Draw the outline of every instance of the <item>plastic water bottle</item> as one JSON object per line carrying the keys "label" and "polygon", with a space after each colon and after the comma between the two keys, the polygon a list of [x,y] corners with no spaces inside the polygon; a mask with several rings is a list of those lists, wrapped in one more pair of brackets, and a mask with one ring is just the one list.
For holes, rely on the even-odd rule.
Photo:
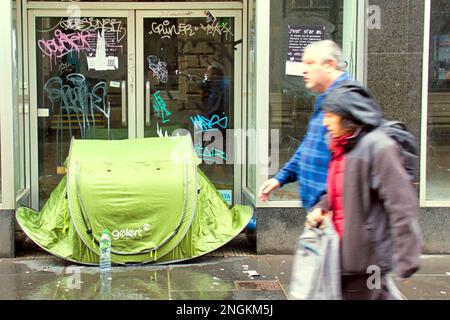
{"label": "plastic water bottle", "polygon": [[103,272],[111,271],[111,239],[108,230],[105,229],[102,234],[101,238],[100,239],[100,271]]}

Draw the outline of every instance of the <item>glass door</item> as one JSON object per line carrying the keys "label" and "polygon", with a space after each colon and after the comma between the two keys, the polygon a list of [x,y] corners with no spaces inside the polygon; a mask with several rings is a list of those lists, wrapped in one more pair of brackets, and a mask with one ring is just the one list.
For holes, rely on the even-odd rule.
{"label": "glass door", "polygon": [[30,11],[29,18],[30,33],[29,38],[30,57],[31,113],[33,135],[31,143],[32,160],[32,208],[40,209],[64,175],[64,162],[68,154],[71,139],[123,139],[135,137],[134,86],[134,11],[100,11],[92,10],[80,11],[74,16],[63,10]]}
{"label": "glass door", "polygon": [[241,10],[163,10],[81,10],[73,14],[65,10],[30,10],[29,15],[30,97],[31,109],[32,207],[39,210],[65,174],[64,161],[68,155],[71,139],[120,139],[150,137],[190,133],[196,151],[202,161],[200,167],[230,204],[240,198],[241,170],[238,157],[241,146],[240,140],[235,138],[233,129],[241,128],[242,38]]}
{"label": "glass door", "polygon": [[240,166],[233,165],[237,163],[236,150],[240,150],[240,140],[234,138],[234,129],[241,128],[241,52],[242,48],[241,11],[225,10],[197,10],[191,11],[166,10],[162,11],[138,11],[136,17],[137,47],[136,51],[137,75],[137,137],[150,137],[183,134],[190,134],[193,140],[195,152],[202,161],[200,168],[211,180],[230,205],[240,196]]}

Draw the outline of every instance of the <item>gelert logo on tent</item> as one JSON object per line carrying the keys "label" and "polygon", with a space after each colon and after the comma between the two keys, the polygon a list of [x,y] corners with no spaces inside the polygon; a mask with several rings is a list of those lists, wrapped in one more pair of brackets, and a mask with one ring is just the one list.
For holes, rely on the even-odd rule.
{"label": "gelert logo on tent", "polygon": [[150,224],[145,224],[141,227],[143,228],[135,229],[131,229],[127,228],[119,230],[114,230],[112,231],[112,235],[114,240],[125,239],[131,239],[142,238],[142,233],[145,232],[149,231],[151,228]]}

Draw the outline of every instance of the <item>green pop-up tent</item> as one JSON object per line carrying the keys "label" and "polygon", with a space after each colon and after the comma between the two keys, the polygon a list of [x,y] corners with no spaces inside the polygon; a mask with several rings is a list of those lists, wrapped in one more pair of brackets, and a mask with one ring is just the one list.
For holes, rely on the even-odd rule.
{"label": "green pop-up tent", "polygon": [[97,264],[99,260],[99,240],[103,230],[109,229],[112,240],[112,262],[120,264],[137,263],[166,263],[185,260],[200,256],[219,248],[239,234],[251,220],[252,212],[251,207],[238,205],[230,208],[205,175],[197,168],[198,162],[189,136],[179,136],[115,141],[87,140],[72,140],[67,163],[68,173],[61,181],[40,212],[24,207],[17,209],[16,218],[23,231],[42,248],[57,256],[71,261],[88,264]]}

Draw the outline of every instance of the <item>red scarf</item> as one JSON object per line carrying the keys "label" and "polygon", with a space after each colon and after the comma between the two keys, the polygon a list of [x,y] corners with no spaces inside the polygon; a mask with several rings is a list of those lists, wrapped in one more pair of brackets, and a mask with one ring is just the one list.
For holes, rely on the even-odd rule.
{"label": "red scarf", "polygon": [[333,221],[335,228],[341,239],[343,235],[344,221],[343,189],[345,161],[345,147],[349,142],[348,138],[352,137],[354,133],[352,133],[333,139],[329,147],[329,148],[332,153],[332,158],[330,164],[328,173],[327,184],[329,203],[329,208],[333,213]]}

